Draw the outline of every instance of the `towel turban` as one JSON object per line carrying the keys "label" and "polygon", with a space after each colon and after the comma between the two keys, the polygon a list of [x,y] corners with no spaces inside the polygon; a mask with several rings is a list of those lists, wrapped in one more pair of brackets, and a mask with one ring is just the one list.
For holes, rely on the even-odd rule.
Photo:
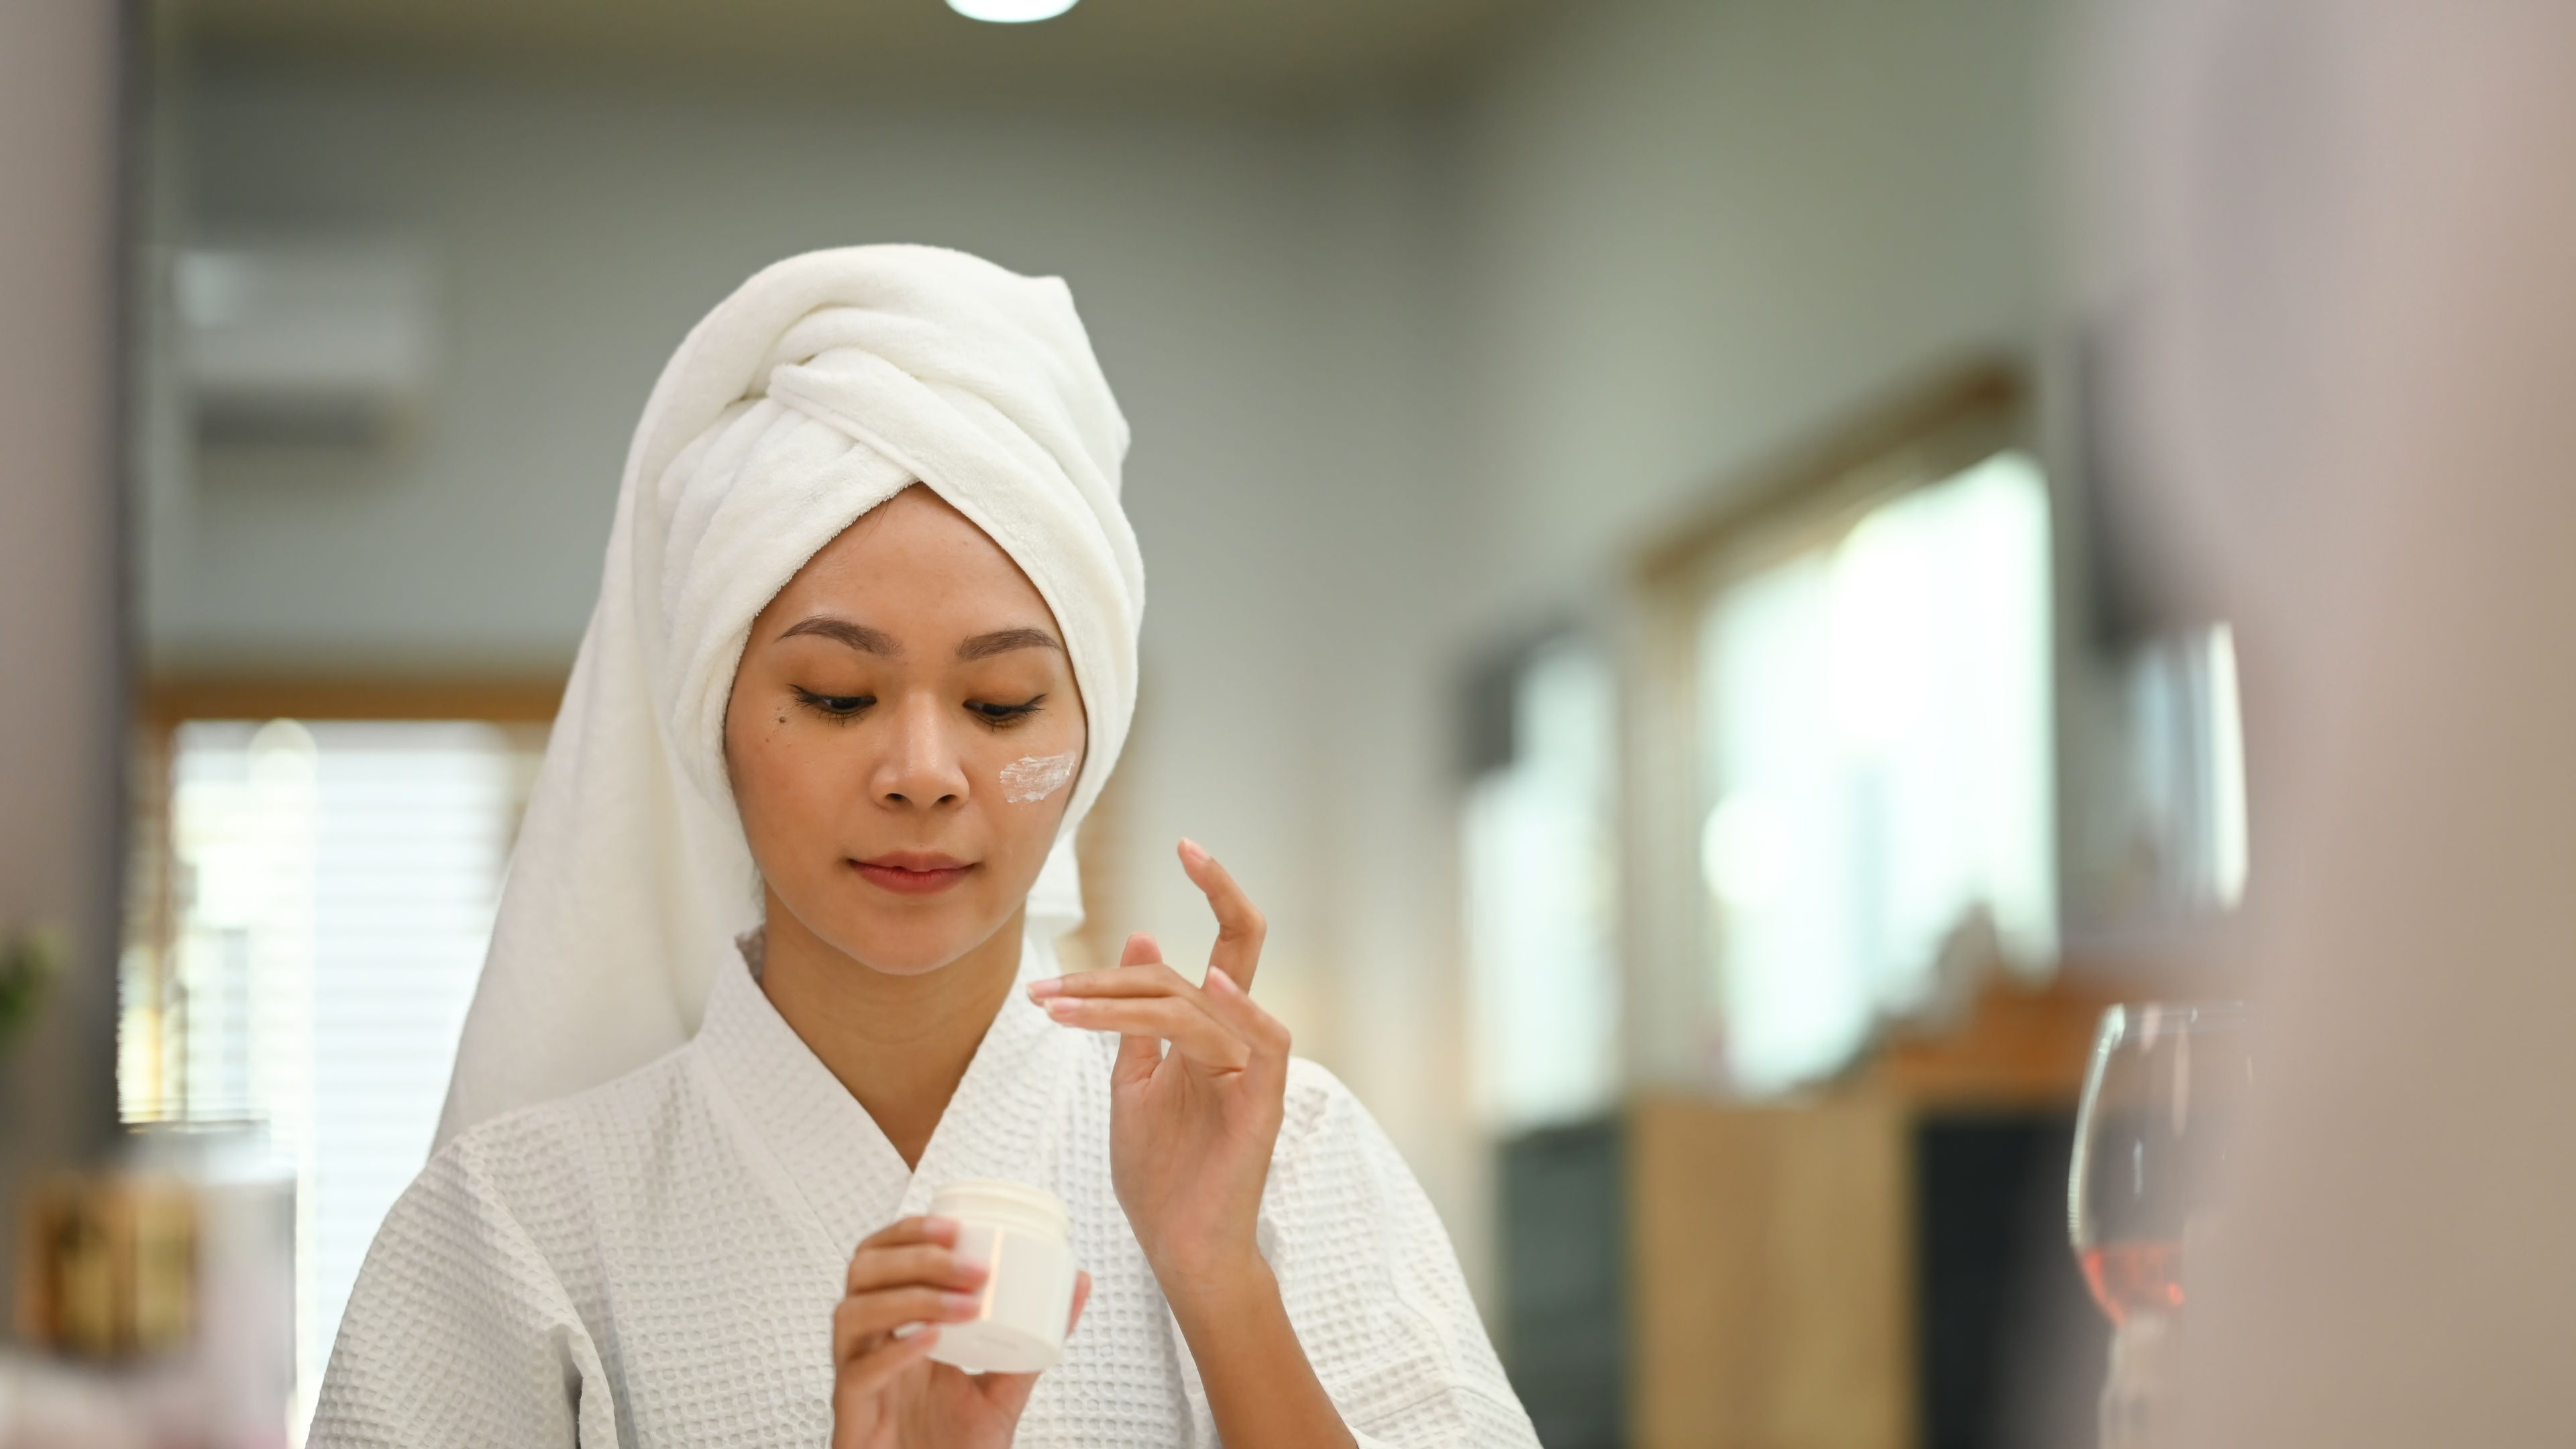
{"label": "towel turban", "polygon": [[727,781],[721,737],[731,683],[754,617],[808,559],[863,514],[916,481],[934,490],[1011,555],[1053,611],[1084,699],[1089,745],[1052,852],[1029,901],[1029,935],[1042,944],[1081,920],[1070,841],[1118,758],[1133,715],[1144,573],[1119,497],[1128,432],[1063,282],[1021,276],[964,253],[910,245],[810,252],[760,271],[697,325],[664,369],[633,435],[601,585],[512,858],[489,954],[467,1020],[437,1140],[442,1143],[482,1120],[610,1080],[687,1041],[734,938],[760,921],[756,875]]}

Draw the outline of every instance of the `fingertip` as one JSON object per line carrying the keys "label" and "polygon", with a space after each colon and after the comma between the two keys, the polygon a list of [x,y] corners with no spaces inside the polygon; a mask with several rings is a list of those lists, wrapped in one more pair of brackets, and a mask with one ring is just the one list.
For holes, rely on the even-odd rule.
{"label": "fingertip", "polygon": [[1218,966],[1211,964],[1205,974],[1203,985],[1209,991],[1228,996],[1239,996],[1243,994],[1242,989],[1229,972]]}
{"label": "fingertip", "polygon": [[941,1246],[954,1247],[958,1238],[959,1224],[955,1219],[925,1215],[920,1219],[921,1229],[925,1237]]}
{"label": "fingertip", "polygon": [[1158,942],[1149,932],[1137,931],[1128,936],[1121,953],[1120,965],[1127,966],[1159,963],[1162,958]]}
{"label": "fingertip", "polygon": [[1186,862],[1197,863],[1206,861],[1212,858],[1205,848],[1191,838],[1183,837],[1179,841],[1178,849],[1182,859]]}

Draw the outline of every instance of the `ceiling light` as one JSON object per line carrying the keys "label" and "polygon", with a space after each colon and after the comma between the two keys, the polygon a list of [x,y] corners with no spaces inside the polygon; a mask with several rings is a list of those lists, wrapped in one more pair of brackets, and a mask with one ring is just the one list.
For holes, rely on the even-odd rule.
{"label": "ceiling light", "polygon": [[946,0],[952,10],[971,19],[997,23],[1025,23],[1050,19],[1071,9],[1076,0]]}

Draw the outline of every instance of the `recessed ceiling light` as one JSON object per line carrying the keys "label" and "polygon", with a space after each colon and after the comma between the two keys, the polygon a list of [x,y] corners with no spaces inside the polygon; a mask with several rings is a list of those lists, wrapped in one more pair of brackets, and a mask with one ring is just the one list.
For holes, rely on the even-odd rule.
{"label": "recessed ceiling light", "polygon": [[1050,19],[1071,9],[1076,0],[946,0],[952,10],[971,19],[997,23],[1026,23]]}

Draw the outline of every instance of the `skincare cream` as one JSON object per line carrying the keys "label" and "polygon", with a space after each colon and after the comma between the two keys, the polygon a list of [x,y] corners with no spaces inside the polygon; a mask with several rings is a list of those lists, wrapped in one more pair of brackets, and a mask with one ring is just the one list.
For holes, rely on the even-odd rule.
{"label": "skincare cream", "polygon": [[1005,799],[1013,804],[1044,800],[1072,778],[1080,762],[1079,751],[1056,755],[1023,757],[999,771]]}

